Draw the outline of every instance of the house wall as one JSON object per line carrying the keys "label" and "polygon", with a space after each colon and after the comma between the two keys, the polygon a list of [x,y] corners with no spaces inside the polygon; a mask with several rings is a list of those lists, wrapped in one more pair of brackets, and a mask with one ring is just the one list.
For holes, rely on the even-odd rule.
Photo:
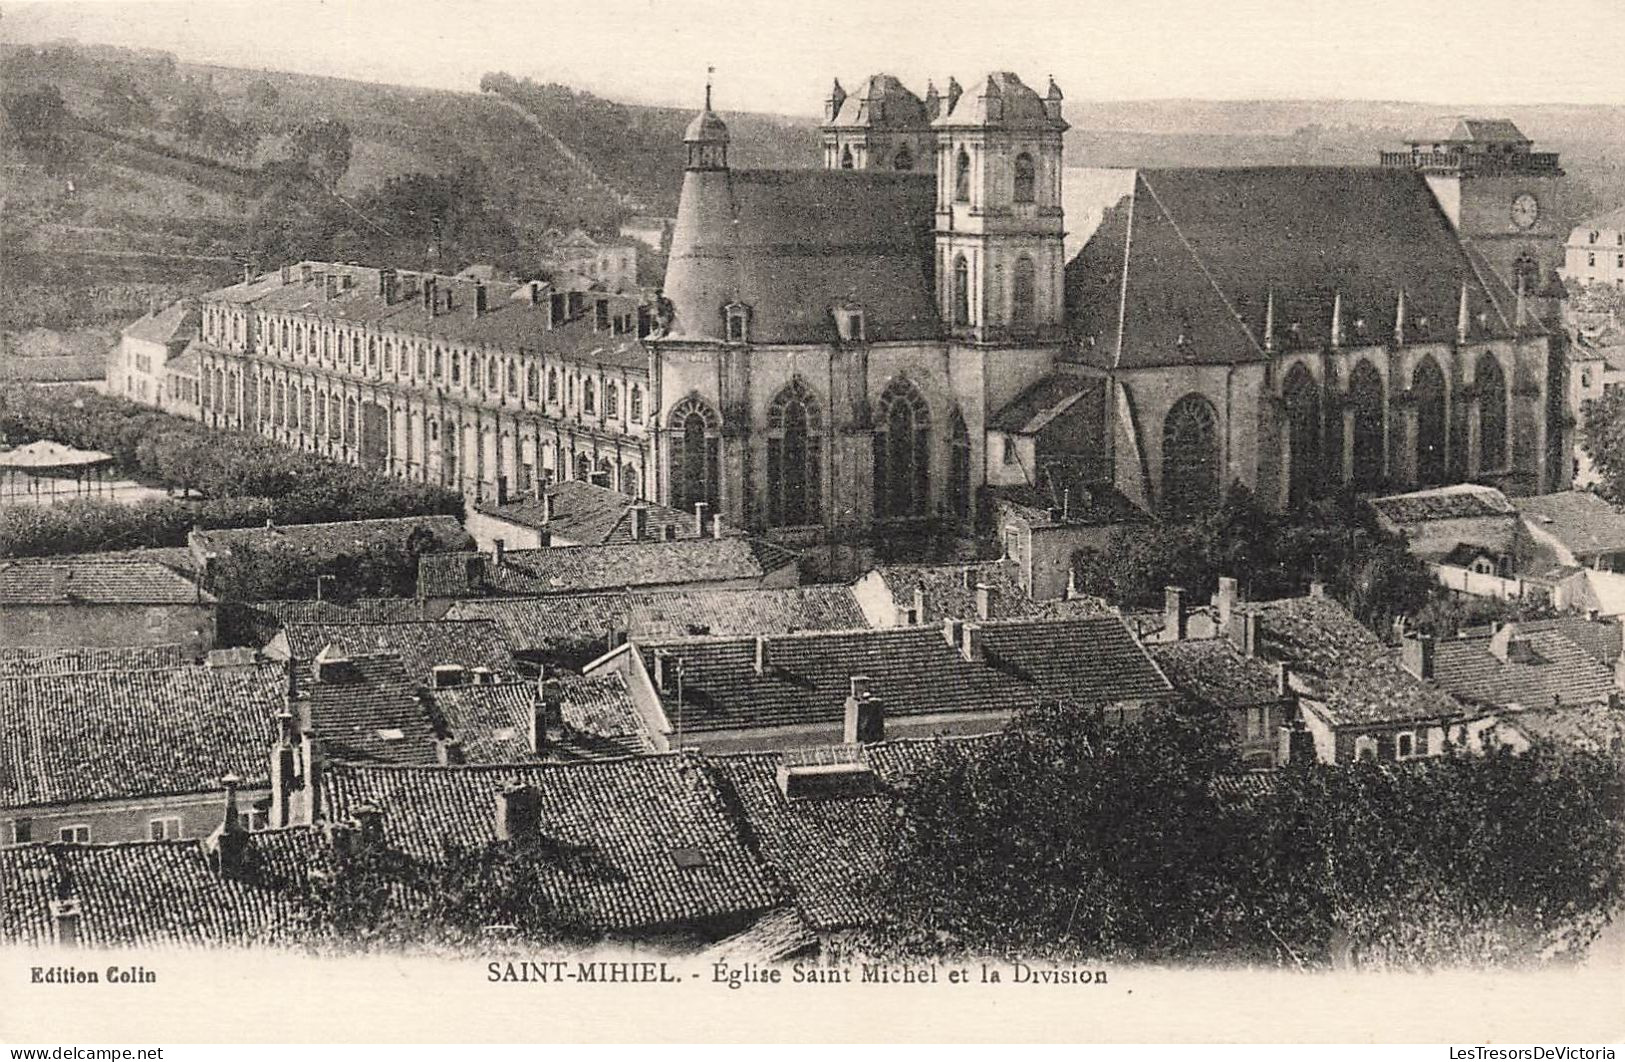
{"label": "house wall", "polygon": [[211,604],[161,605],[95,605],[79,603],[66,605],[0,606],[0,644],[33,647],[114,647],[177,644],[200,656],[215,646],[215,607]]}
{"label": "house wall", "polygon": [[[151,840],[151,820],[159,818],[178,818],[180,832],[169,837],[206,838],[223,821],[224,799],[221,791],[170,796],[157,796],[0,810],[0,844],[18,843],[18,822],[26,821],[34,842],[57,841],[62,828],[79,825],[89,826],[89,843],[99,844]],[[239,812],[245,814],[258,805],[268,805],[269,789],[245,790],[238,792]]]}
{"label": "house wall", "polygon": [[[469,507],[463,522],[465,529],[474,540],[478,549],[485,552],[492,550],[496,539],[502,539],[506,549],[533,549],[542,547],[541,534],[536,528],[508,521],[496,516]],[[549,544],[557,546],[582,544],[565,538],[554,538],[550,537]]]}

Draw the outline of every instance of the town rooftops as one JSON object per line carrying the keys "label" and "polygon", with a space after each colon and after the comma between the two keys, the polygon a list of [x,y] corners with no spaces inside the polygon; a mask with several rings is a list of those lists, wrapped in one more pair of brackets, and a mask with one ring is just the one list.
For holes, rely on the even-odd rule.
{"label": "town rooftops", "polygon": [[1619,756],[1625,749],[1625,713],[1607,703],[1598,702],[1584,705],[1525,709],[1501,714],[1498,719],[1532,741],[1548,741],[1557,745]]}
{"label": "town rooftops", "polygon": [[[354,656],[324,649],[297,683],[300,713],[308,719],[308,728],[320,742],[323,753],[334,760],[402,764],[435,764],[438,760],[436,719],[397,654],[382,652]],[[262,749],[268,746],[268,738],[261,741]]]}
{"label": "town rooftops", "polygon": [[1298,689],[1301,681],[1305,698],[1314,701],[1332,726],[1352,726],[1456,718],[1464,714],[1462,704],[1404,669],[1395,652],[1381,642],[1343,606],[1322,595],[1236,605],[1239,620],[1250,614],[1258,618],[1257,650],[1268,660],[1286,662]]}
{"label": "town rooftops", "polygon": [[121,334],[126,338],[163,345],[186,341],[197,333],[200,319],[196,304],[188,300],[182,300],[154,313],[142,317],[123,328]]}
{"label": "town rooftops", "polygon": [[162,605],[213,604],[215,599],[177,572],[157,562],[128,560],[98,561],[78,559],[57,563],[30,563],[0,562],[0,606],[79,605]]}
{"label": "town rooftops", "polygon": [[868,626],[850,587],[817,585],[782,589],[698,589],[617,591],[612,593],[563,594],[532,598],[461,600],[450,606],[447,619],[488,619],[496,623],[506,641],[516,653],[539,656],[564,665],[581,667],[611,647],[611,638],[641,638],[707,634],[722,635],[779,634],[802,630],[856,629]]}
{"label": "town rooftops", "polygon": [[561,730],[539,753],[532,744],[532,730],[539,698],[546,696],[536,682],[503,682],[435,690],[431,695],[436,710],[450,736],[456,739],[466,763],[519,763],[535,760],[563,762],[612,758],[653,752],[655,747],[637,713],[623,675],[613,673],[589,677],[562,674],[547,681],[557,682]]}
{"label": "town rooftops", "polygon": [[995,503],[1002,511],[1022,519],[1033,529],[1100,526],[1124,523],[1149,523],[1151,516],[1130,500],[1112,484],[1068,475],[1069,470],[1064,464],[1058,463],[1047,468],[1050,483],[1044,487],[1027,484],[995,486],[988,490]]}
{"label": "town rooftops", "polygon": [[[609,300],[614,318],[637,312],[637,299],[596,291],[565,300],[567,315],[555,316],[551,290],[544,284],[493,281],[393,270],[395,294],[386,296],[380,268],[335,263],[307,262],[289,268],[287,284],[275,273],[248,286],[236,285],[204,295],[204,301],[250,302],[256,312],[301,314],[461,344],[485,344],[509,351],[524,350],[647,372],[648,354],[636,335],[599,327],[595,300]],[[432,315],[422,294],[425,284],[432,288],[436,308]],[[330,298],[327,292],[327,277],[338,278]],[[483,288],[484,310],[474,312]]]}
{"label": "town rooftops", "polygon": [[833,311],[848,306],[862,310],[864,338],[870,342],[921,340],[942,336],[933,287],[933,242],[936,180],[932,174],[871,170],[731,171],[717,181],[690,174],[673,235],[664,288],[672,312],[667,339],[725,341],[729,304],[746,308],[749,338],[752,343],[836,343],[840,337]]}
{"label": "town rooftops", "polygon": [[1464,703],[1491,706],[1548,707],[1556,703],[1571,705],[1605,701],[1620,690],[1611,668],[1560,630],[1552,627],[1525,629],[1523,625],[1508,623],[1490,635],[1439,640],[1435,649],[1433,681]]}
{"label": "town rooftops", "polygon": [[473,542],[454,515],[431,515],[320,523],[280,525],[269,522],[261,527],[230,529],[194,529],[189,536],[194,549],[221,555],[240,548],[259,550],[283,549],[296,550],[311,558],[333,558],[363,552],[373,546],[414,547],[424,552],[467,549]]}
{"label": "town rooftops", "polygon": [[194,663],[194,653],[181,644],[131,647],[24,647],[0,646],[0,676],[25,678],[79,672],[152,670],[187,666]]}
{"label": "town rooftops", "polygon": [[668,720],[694,733],[840,724],[854,676],[867,676],[869,692],[883,703],[887,717],[1016,712],[1059,701],[1100,704],[1163,698],[1173,689],[1118,616],[1062,620],[1014,620],[965,625],[952,645],[943,625],[753,637],[706,637],[636,643],[647,668],[658,671],[661,655],[672,662],[681,681],[669,680],[661,694]]}
{"label": "town rooftops", "polygon": [[[1621,636],[1625,631],[1625,617],[1602,617],[1594,618],[1573,614],[1564,614],[1552,618],[1519,620],[1516,625],[1519,632],[1526,634],[1554,631],[1576,644],[1595,660],[1611,668],[1616,665],[1625,651]],[[1498,627],[1492,625],[1464,629],[1463,634],[1466,638],[1484,640],[1498,633]]]}
{"label": "town rooftops", "polygon": [[1402,333],[1406,343],[1453,343],[1465,289],[1469,341],[1516,335],[1514,296],[1500,281],[1476,268],[1419,171],[1336,166],[1140,170],[1130,196],[1107,212],[1100,226],[1066,269],[1066,303],[1076,357],[1091,365],[1124,368],[1243,363],[1294,351],[1386,344]]}
{"label": "town rooftops", "polygon": [[636,499],[621,492],[575,480],[566,480],[545,487],[546,498],[536,495],[520,495],[500,504],[493,501],[473,503],[475,511],[524,527],[548,530],[555,542],[594,545],[633,542],[635,538],[633,509],[641,507],[644,515],[643,538],[650,540],[664,539],[665,527],[673,527],[677,538],[698,538],[696,514]]}
{"label": "town rooftops", "polygon": [[1147,645],[1150,655],[1176,689],[1204,705],[1216,708],[1239,708],[1283,701],[1287,695],[1280,690],[1275,668],[1260,658],[1246,656],[1225,637],[1191,639]]}
{"label": "town rooftops", "polygon": [[796,561],[796,555],[762,540],[727,535],[727,537],[506,551],[500,564],[483,554],[462,552],[421,556],[419,569],[420,597],[435,598],[594,592],[628,588],[758,580]]}
{"label": "town rooftops", "polygon": [[535,887],[563,919],[592,929],[618,931],[685,925],[761,912],[780,904],[785,893],[750,849],[719,775],[704,759],[688,754],[565,765],[501,765],[427,769],[335,765],[321,774],[322,804],[336,818],[346,818],[364,804],[381,809],[386,842],[413,857],[439,858],[445,846],[477,849],[497,839],[498,795],[516,790],[534,805],[535,816],[527,821],[516,809],[510,819],[515,832],[527,830],[557,854],[542,865]]}
{"label": "town rooftops", "polygon": [[1512,501],[1531,528],[1550,536],[1581,561],[1600,555],[1625,552],[1625,516],[1599,496],[1584,491],[1573,490],[1549,494],[1517,497]]}
{"label": "town rooftops", "polygon": [[282,707],[285,682],[281,668],[263,664],[237,668],[191,666],[146,670],[84,672],[0,678],[0,807],[21,807],[129,797],[199,793],[219,789],[222,776],[236,773],[246,786],[263,785],[268,773],[267,751],[274,714]]}
{"label": "town rooftops", "polygon": [[248,602],[227,602],[221,608],[221,627],[223,632],[229,625],[233,634],[246,644],[263,646],[292,623],[363,623],[412,621],[425,618],[423,604],[415,598],[365,598],[349,601],[328,599],[277,599]]}
{"label": "town rooftops", "polygon": [[398,655],[410,681],[427,685],[434,667],[457,666],[467,671],[484,669],[494,675],[510,675],[516,670],[509,648],[496,624],[483,620],[412,620],[389,622],[347,622],[291,623],[265,647],[267,657],[279,660],[292,659],[309,664],[327,647],[342,655],[363,655],[387,652]]}
{"label": "town rooftops", "polygon": [[1076,618],[1089,615],[1111,615],[1115,610],[1098,598],[1038,602],[1029,598],[1019,583],[1013,562],[1003,560],[956,564],[916,565],[881,565],[853,583],[860,597],[869,597],[866,585],[877,580],[889,596],[892,608],[907,610],[923,605],[923,616],[915,616],[916,623],[935,624],[946,618],[969,620],[979,619],[979,587],[986,586],[990,619],[1040,618]]}

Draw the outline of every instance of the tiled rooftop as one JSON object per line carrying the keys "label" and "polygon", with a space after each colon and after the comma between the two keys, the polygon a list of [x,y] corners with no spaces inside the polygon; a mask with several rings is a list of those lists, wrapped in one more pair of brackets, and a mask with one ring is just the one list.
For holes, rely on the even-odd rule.
{"label": "tiled rooftop", "polygon": [[291,623],[339,623],[412,621],[424,618],[423,604],[414,598],[363,598],[352,602],[306,599],[280,599],[249,602],[228,602],[221,607],[222,628],[229,622],[235,631],[253,645],[262,647]]}
{"label": "tiled rooftop", "polygon": [[1551,535],[1579,558],[1625,551],[1625,515],[1599,496],[1575,490],[1544,495],[1519,497],[1513,502],[1530,525]]}
{"label": "tiled rooftop", "polygon": [[173,569],[151,560],[89,560],[82,557],[54,562],[0,562],[0,606],[87,605],[159,605],[213,603],[215,599]]}
{"label": "tiled rooftop", "polygon": [[186,666],[195,662],[192,652],[182,645],[157,645],[153,646],[108,648],[102,647],[0,647],[0,677],[20,677],[24,678],[80,672],[148,670]]}
{"label": "tiled rooftop", "polygon": [[267,750],[274,714],[283,707],[284,678],[281,668],[264,664],[240,668],[177,667],[158,670],[82,672],[0,680],[0,806],[17,807],[147,795],[196,793],[219,789],[222,776],[234,772],[249,786],[263,784],[268,774]]}
{"label": "tiled rooftop", "polygon": [[1437,520],[1455,520],[1482,517],[1515,515],[1517,510],[1501,491],[1491,487],[1468,484],[1463,484],[1371,499],[1370,506],[1398,526]]}
{"label": "tiled rooftop", "polygon": [[1503,661],[1491,647],[1508,640],[1508,632],[1503,630],[1498,638],[1486,636],[1439,640],[1435,649],[1434,678],[1437,684],[1464,702],[1494,706],[1520,705],[1527,708],[1551,707],[1556,701],[1569,706],[1606,700],[1611,692],[1619,691],[1612,669],[1558,629],[1526,629],[1521,623],[1512,628],[1510,650]]}
{"label": "tiled rooftop", "polygon": [[625,679],[618,673],[592,677],[559,675],[564,740],[548,747],[540,758],[534,755],[528,738],[540,688],[533,682],[509,682],[434,690],[428,696],[445,729],[458,740],[467,763],[521,763],[538,759],[553,762],[614,758],[650,752],[654,749],[639,721]]}
{"label": "tiled rooftop", "polygon": [[663,541],[665,527],[675,527],[675,537],[680,539],[697,538],[696,515],[651,502],[642,502],[621,492],[575,480],[565,480],[545,487],[552,500],[549,504],[534,495],[523,495],[499,505],[494,502],[475,503],[474,510],[525,527],[549,530],[554,539],[582,545],[600,545],[634,542],[632,509],[641,505],[646,515],[644,538]]}
{"label": "tiled rooftop", "polygon": [[1271,703],[1281,700],[1274,668],[1257,657],[1247,657],[1225,637],[1149,644],[1150,655],[1177,689],[1203,704],[1218,708],[1236,708]]}
{"label": "tiled rooftop", "polygon": [[321,663],[319,681],[308,667],[299,690],[308,710],[310,728],[315,732],[324,754],[336,760],[402,764],[434,764],[438,756],[435,744],[436,721],[428,705],[419,696],[418,684],[409,677],[398,655],[391,653],[349,656],[340,661]]}
{"label": "tiled rooftop", "polygon": [[479,553],[447,553],[420,557],[420,593],[427,598],[598,592],[628,588],[757,580],[795,560],[794,555],[763,541],[738,537],[728,537],[594,546],[573,546],[507,551],[501,566]]}
{"label": "tiled rooftop", "polygon": [[292,623],[267,648],[267,654],[280,659],[286,654],[307,663],[329,645],[344,655],[390,652],[398,655],[411,681],[426,684],[434,666],[457,665],[470,670],[483,667],[500,676],[514,674],[515,666],[509,648],[496,624],[485,620],[413,620],[375,623],[349,622]]}
{"label": "tiled rooftop", "polygon": [[1549,741],[1557,745],[1620,756],[1625,750],[1625,713],[1601,703],[1574,706],[1534,708],[1504,714],[1499,718],[1532,741]]}
{"label": "tiled rooftop", "polygon": [[472,540],[455,517],[443,515],[404,517],[307,524],[269,525],[255,528],[198,530],[192,533],[193,543],[206,551],[222,554],[242,546],[258,549],[292,549],[312,558],[332,558],[362,552],[372,545],[404,546],[413,541],[421,541],[420,549],[425,552],[466,549],[472,547]]}
{"label": "tiled rooftop", "polygon": [[977,619],[977,584],[986,584],[991,592],[991,619],[1035,618],[1072,618],[1115,613],[1110,605],[1097,597],[1038,602],[1029,598],[1019,583],[1015,564],[1002,560],[961,564],[913,565],[886,565],[872,569],[890,593],[897,608],[910,610],[915,606],[917,589],[923,592],[925,612],[923,623],[937,623],[946,618]]}

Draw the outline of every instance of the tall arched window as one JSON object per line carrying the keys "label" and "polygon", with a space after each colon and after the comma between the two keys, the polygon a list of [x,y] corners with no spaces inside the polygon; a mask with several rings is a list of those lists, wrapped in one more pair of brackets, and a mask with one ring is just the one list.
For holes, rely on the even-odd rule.
{"label": "tall arched window", "polygon": [[1379,371],[1367,360],[1362,358],[1349,378],[1349,398],[1353,415],[1352,470],[1355,485],[1361,489],[1375,489],[1384,480],[1384,422],[1386,405],[1384,384]]}
{"label": "tall arched window", "polygon": [[518,369],[517,364],[510,359],[505,366],[506,388],[507,393],[514,395],[518,395],[519,391],[518,378]]}
{"label": "tall arched window", "polygon": [[642,497],[641,482],[637,466],[631,463],[623,465],[621,471],[620,488],[622,493],[635,498]]}
{"label": "tall arched window", "polygon": [[1475,384],[1478,392],[1479,412],[1479,468],[1480,472],[1501,470],[1507,463],[1507,390],[1505,376],[1495,355],[1487,351],[1480,356],[1476,369]]}
{"label": "tall arched window", "polygon": [[1431,355],[1423,355],[1413,372],[1411,390],[1415,406],[1416,439],[1415,444],[1417,480],[1424,486],[1438,485],[1447,479],[1446,451],[1447,415],[1445,382],[1440,368]]}
{"label": "tall arched window", "polygon": [[1017,155],[1014,165],[1014,201],[1019,204],[1030,204],[1035,202],[1035,194],[1036,176],[1034,162],[1030,154],[1024,152]]}
{"label": "tall arched window", "polygon": [[328,434],[331,439],[339,439],[342,434],[342,397],[337,393],[332,393],[330,400],[328,418]]}
{"label": "tall arched window", "polygon": [[329,400],[327,392],[323,391],[317,394],[315,404],[315,421],[313,433],[317,435],[325,435],[328,430],[328,404]]}
{"label": "tall arched window", "polygon": [[906,144],[899,148],[893,159],[893,168],[898,171],[912,171],[914,167],[913,155],[909,148]]}
{"label": "tall arched window", "polygon": [[605,383],[603,398],[603,410],[605,418],[619,417],[619,391],[617,385],[613,381]]}
{"label": "tall arched window", "polygon": [[444,364],[444,358],[443,351],[437,347],[433,353],[433,377],[437,379],[441,378],[443,374]]}
{"label": "tall arched window", "polygon": [[1036,325],[1036,280],[1034,263],[1028,255],[1022,255],[1015,261],[1012,283],[1012,327],[1021,331],[1031,331]]}
{"label": "tall arched window", "polygon": [[903,376],[892,379],[881,395],[877,407],[873,484],[876,516],[881,519],[927,515],[929,499],[930,451],[929,443],[930,417],[928,404],[913,383]]}
{"label": "tall arched window", "polygon": [[964,326],[969,324],[969,271],[967,259],[962,254],[955,257],[953,269],[953,320],[955,325]]}
{"label": "tall arched window", "polygon": [[559,397],[559,375],[557,369],[549,368],[547,375],[547,402],[557,402]]}
{"label": "tall arched window", "polygon": [[1294,506],[1305,504],[1318,492],[1321,463],[1321,416],[1319,388],[1310,372],[1299,362],[1288,374],[1282,391],[1288,428],[1290,463],[1288,471],[1289,503]]}
{"label": "tall arched window", "polygon": [[640,386],[635,384],[631,387],[629,400],[630,412],[630,420],[634,423],[641,423],[643,419],[643,394]]}
{"label": "tall arched window", "polygon": [[533,401],[539,398],[540,382],[540,370],[534,365],[530,365],[526,372],[526,392],[528,399]]}
{"label": "tall arched window", "polygon": [[854,169],[854,161],[850,146],[845,146],[842,150],[840,164],[842,169],[849,170]]}
{"label": "tall arched window", "polygon": [[357,424],[358,402],[353,397],[346,400],[345,407],[345,437],[353,446],[357,439]]}
{"label": "tall arched window", "polygon": [[1175,517],[1187,517],[1215,506],[1219,499],[1219,468],[1218,417],[1212,404],[1200,394],[1192,393],[1182,398],[1169,410],[1163,424],[1162,488],[1164,514]]}
{"label": "tall arched window", "polygon": [[715,512],[719,498],[720,418],[712,407],[697,396],[691,396],[678,403],[667,422],[670,429],[670,503],[674,508],[689,510],[698,502],[707,502]]}
{"label": "tall arched window", "polygon": [[960,410],[956,408],[951,419],[950,429],[952,438],[950,484],[952,508],[955,518],[961,523],[967,523],[972,517],[971,463],[970,438],[966,424]]}
{"label": "tall arched window", "polygon": [[818,433],[821,421],[819,408],[815,397],[802,379],[796,376],[773,400],[768,415],[767,493],[769,522],[774,526],[798,526],[821,522],[822,441]]}
{"label": "tall arched window", "polygon": [[495,393],[499,392],[499,368],[496,357],[486,358],[486,388],[488,392]]}
{"label": "tall arched window", "polygon": [[582,389],[582,406],[584,412],[591,414],[596,411],[596,386],[592,379],[588,378],[583,380]]}
{"label": "tall arched window", "polygon": [[276,421],[281,426],[286,427],[288,423],[288,400],[287,385],[285,381],[280,381],[277,386],[276,399]]}
{"label": "tall arched window", "polygon": [[576,454],[574,466],[574,475],[577,480],[583,482],[590,481],[593,464],[591,456],[583,451]]}
{"label": "tall arched window", "polygon": [[970,176],[971,168],[970,157],[962,147],[957,154],[955,165],[955,184],[954,199],[959,202],[968,202],[970,197]]}

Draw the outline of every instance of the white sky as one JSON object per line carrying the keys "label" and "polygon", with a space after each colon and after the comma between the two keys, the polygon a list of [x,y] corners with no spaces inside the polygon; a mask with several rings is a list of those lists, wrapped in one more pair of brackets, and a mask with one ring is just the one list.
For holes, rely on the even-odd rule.
{"label": "white sky", "polygon": [[1053,73],[1071,99],[1207,98],[1336,98],[1462,103],[1625,103],[1625,0],[942,0],[208,0],[21,0],[0,0],[0,39],[31,42],[59,38],[167,49],[183,59],[471,91],[486,70],[562,82],[627,102],[694,105],[700,97],[708,62],[716,65],[718,107],[814,115],[837,74],[849,86],[877,69],[894,73],[923,93],[925,81],[1011,68],[1033,85]]}

